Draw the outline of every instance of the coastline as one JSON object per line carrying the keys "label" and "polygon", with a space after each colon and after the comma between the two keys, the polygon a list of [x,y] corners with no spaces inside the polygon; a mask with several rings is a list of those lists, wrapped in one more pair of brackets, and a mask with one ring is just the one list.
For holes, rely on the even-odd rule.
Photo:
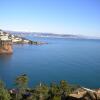
{"label": "coastline", "polygon": [[[6,100],[11,100],[15,99],[20,100],[38,100],[39,97],[39,100],[100,100],[100,89],[90,89],[83,87],[75,85],[72,85],[67,82],[68,81],[62,80],[58,83],[53,82],[48,85],[45,84],[41,82],[35,86],[36,87],[30,88],[28,85],[29,79],[27,75],[26,74],[22,74],[22,75],[16,77],[15,82],[15,87],[11,89],[7,89],[7,86],[6,89],[4,84],[0,79],[0,91],[1,91],[0,93],[3,91],[4,91],[4,94],[0,94],[0,96],[0,98],[5,98],[5,94],[6,96],[7,94],[9,99]],[[2,99],[5,100],[7,99]]]}

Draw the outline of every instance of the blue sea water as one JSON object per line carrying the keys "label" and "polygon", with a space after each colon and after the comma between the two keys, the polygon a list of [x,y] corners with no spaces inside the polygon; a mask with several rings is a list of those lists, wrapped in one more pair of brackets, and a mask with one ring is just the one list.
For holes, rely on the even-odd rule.
{"label": "blue sea water", "polygon": [[29,79],[29,84],[31,87],[39,83],[40,82],[49,83],[53,81],[58,82],[61,80],[66,80],[70,83],[72,84],[76,84],[87,87],[92,88],[99,88],[100,86],[100,41],[98,40],[84,40],[78,39],[80,40],[70,39],[65,39],[47,38],[31,38],[34,40],[48,42],[48,44],[38,46],[30,45],[14,45],[13,48],[14,50],[13,55],[0,55],[0,79],[4,81],[8,87],[14,87],[14,81],[17,76],[24,73],[28,75],[30,80]]}

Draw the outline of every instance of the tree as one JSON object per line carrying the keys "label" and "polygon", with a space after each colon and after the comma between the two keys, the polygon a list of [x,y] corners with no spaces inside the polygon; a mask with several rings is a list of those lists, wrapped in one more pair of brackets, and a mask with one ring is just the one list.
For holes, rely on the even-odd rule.
{"label": "tree", "polygon": [[11,98],[9,93],[7,89],[6,90],[4,84],[0,79],[0,100],[10,100]]}
{"label": "tree", "polygon": [[64,80],[61,80],[60,83],[60,89],[62,93],[67,92],[65,93],[70,94],[72,89],[70,85]]}
{"label": "tree", "polygon": [[17,77],[15,81],[18,88],[26,88],[28,84],[28,78],[26,74],[24,74],[22,75]]}
{"label": "tree", "polygon": [[46,100],[48,97],[48,93],[49,89],[48,86],[47,86],[44,84],[39,83],[41,84],[39,85],[35,88],[35,93],[37,93],[37,96],[39,100]]}
{"label": "tree", "polygon": [[18,89],[18,93],[16,95],[16,99],[19,99],[17,100],[21,99],[23,94],[24,94],[28,84],[28,78],[26,74],[25,74],[18,76],[15,81],[15,83]]}
{"label": "tree", "polygon": [[60,90],[58,85],[54,82],[52,83],[51,83],[49,92],[50,98],[50,100],[61,100],[59,99],[60,97]]}

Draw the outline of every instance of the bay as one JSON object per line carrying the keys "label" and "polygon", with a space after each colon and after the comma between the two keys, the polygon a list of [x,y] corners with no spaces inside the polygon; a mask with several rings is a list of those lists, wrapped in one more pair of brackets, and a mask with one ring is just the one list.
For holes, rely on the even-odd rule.
{"label": "bay", "polygon": [[76,84],[90,88],[99,88],[100,86],[100,40],[91,40],[71,39],[67,39],[47,38],[40,38],[32,37],[31,39],[39,41],[48,42],[48,44],[35,46],[33,45],[14,45],[13,47],[14,51],[12,55],[0,55],[0,79],[4,81],[6,83],[7,87],[14,87],[14,81],[17,76],[23,74],[27,74],[29,77],[29,86],[32,87],[40,82],[46,83],[48,84],[53,81],[58,82],[61,80],[65,80],[69,82],[69,83]]}

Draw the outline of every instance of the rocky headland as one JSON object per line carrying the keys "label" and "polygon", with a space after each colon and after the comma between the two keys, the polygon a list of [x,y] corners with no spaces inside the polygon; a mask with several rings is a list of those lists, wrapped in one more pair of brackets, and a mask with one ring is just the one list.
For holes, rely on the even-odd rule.
{"label": "rocky headland", "polygon": [[12,45],[11,41],[1,41],[0,39],[0,54],[12,54],[13,52]]}
{"label": "rocky headland", "polygon": [[34,41],[27,39],[26,38],[15,35],[11,34],[8,32],[6,32],[2,30],[0,30],[0,54],[12,54],[13,53],[13,49],[12,48],[13,44],[26,44],[37,45],[48,44],[44,42]]}

